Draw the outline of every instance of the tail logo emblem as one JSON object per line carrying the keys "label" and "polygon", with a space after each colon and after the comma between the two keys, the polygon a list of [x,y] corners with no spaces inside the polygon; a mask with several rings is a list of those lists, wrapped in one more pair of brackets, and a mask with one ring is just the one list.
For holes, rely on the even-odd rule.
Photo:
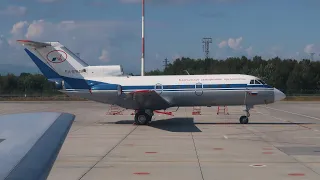
{"label": "tail logo emblem", "polygon": [[61,50],[53,50],[55,51],[50,51],[47,55],[47,60],[52,63],[61,63],[67,60],[67,53]]}

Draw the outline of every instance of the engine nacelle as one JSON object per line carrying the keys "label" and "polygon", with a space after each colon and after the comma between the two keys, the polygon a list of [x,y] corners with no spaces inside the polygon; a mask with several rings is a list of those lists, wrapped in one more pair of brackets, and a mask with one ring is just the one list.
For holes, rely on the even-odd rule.
{"label": "engine nacelle", "polygon": [[122,66],[118,65],[108,65],[106,66],[89,66],[85,68],[85,70],[88,76],[95,77],[93,76],[97,77],[116,76],[122,76],[124,74]]}

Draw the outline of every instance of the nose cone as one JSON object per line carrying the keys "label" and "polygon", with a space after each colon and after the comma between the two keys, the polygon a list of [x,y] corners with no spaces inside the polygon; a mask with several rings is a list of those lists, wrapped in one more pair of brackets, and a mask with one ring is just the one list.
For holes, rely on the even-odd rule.
{"label": "nose cone", "polygon": [[286,95],[282,92],[279,90],[275,88],[274,89],[274,100],[275,102],[278,101],[282,100],[286,98]]}

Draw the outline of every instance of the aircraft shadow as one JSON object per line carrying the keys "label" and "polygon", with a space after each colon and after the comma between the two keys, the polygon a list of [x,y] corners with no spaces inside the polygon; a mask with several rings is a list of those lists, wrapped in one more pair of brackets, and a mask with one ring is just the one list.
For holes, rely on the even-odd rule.
{"label": "aircraft shadow", "polygon": [[[180,117],[182,118],[173,118],[161,120],[156,120],[151,122],[148,126],[151,127],[171,132],[203,132],[195,125],[243,125],[238,122],[194,122],[194,118],[184,118]],[[281,122],[250,122],[246,125],[297,125],[301,125],[316,124],[314,123],[301,123]],[[112,122],[108,122],[104,124],[134,124],[134,120],[121,120],[120,121]]]}
{"label": "aircraft shadow", "polygon": [[[157,120],[153,121],[147,126],[151,127],[167,131],[172,132],[202,132],[199,128],[195,126],[194,119],[195,118],[169,118],[171,119]],[[132,124],[135,122],[132,120],[125,120],[123,121],[118,121],[112,124]]]}
{"label": "aircraft shadow", "polygon": [[[302,125],[315,124],[317,123],[299,123],[283,122],[250,122],[246,125]],[[229,124],[234,125],[232,124],[237,125],[242,125],[238,122],[220,122],[214,123],[216,122],[209,123],[205,122],[201,123],[203,122],[196,122],[193,124],[200,125],[224,125]]]}

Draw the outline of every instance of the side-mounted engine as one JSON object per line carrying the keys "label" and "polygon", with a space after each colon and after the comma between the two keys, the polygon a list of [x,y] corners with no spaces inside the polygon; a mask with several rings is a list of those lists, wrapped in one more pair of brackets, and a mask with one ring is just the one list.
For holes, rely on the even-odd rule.
{"label": "side-mounted engine", "polygon": [[105,66],[89,66],[85,68],[85,72],[86,71],[88,76],[102,77],[109,76],[122,76],[124,74],[123,69],[121,65],[109,65]]}

